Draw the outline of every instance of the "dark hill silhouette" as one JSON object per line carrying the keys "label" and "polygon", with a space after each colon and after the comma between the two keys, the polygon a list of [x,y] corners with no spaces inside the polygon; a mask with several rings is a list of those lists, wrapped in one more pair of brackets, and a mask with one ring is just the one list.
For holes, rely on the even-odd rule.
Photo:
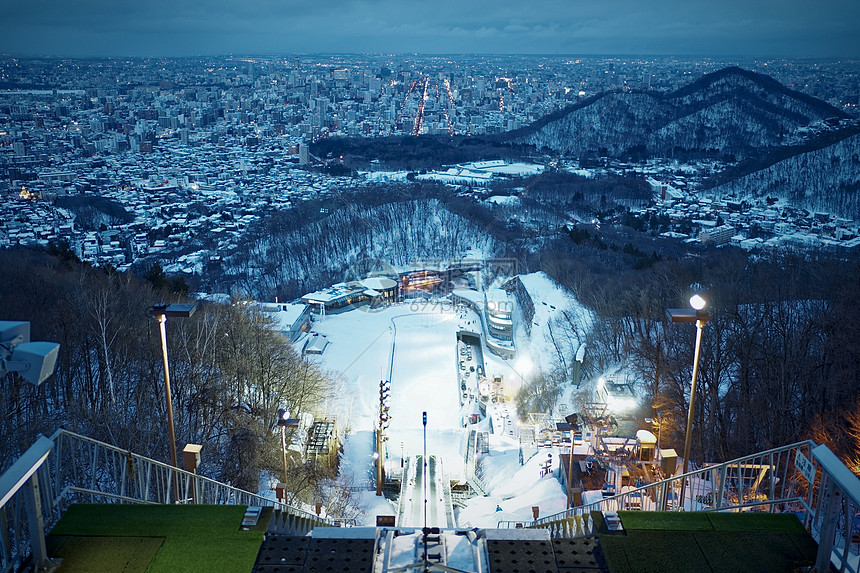
{"label": "dark hill silhouette", "polygon": [[733,66],[707,74],[672,92],[632,90],[600,93],[571,105],[516,131],[483,137],[446,136],[395,137],[374,139],[329,138],[312,146],[311,152],[321,158],[343,156],[346,163],[359,168],[376,158],[390,168],[427,169],[460,162],[499,158],[517,158],[534,151],[580,159],[600,157],[628,160],[662,157],[682,159],[711,158],[733,161],[766,161],[774,152],[798,145],[798,132],[817,122],[850,119],[849,115],[826,102],[789,88],[768,76]]}
{"label": "dark hill silhouette", "polygon": [[848,115],[826,102],[788,88],[768,76],[735,67],[729,67],[706,75],[672,92],[641,91],[637,90],[612,92],[598,95],[545,118],[507,136],[511,142],[529,144],[553,153],[575,157],[602,156],[622,158],[710,156],[738,159],[767,155],[771,149],[784,145],[798,129],[825,119],[848,119]]}

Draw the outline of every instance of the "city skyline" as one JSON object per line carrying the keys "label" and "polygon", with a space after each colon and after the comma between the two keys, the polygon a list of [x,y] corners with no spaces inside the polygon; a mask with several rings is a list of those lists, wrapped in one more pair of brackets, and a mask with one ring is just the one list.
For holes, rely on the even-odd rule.
{"label": "city skyline", "polygon": [[509,54],[594,54],[780,57],[860,57],[860,3],[832,0],[818,3],[731,0],[720,4],[682,3],[660,0],[646,4],[625,0],[591,4],[545,0],[529,3],[477,0],[466,3],[443,0],[432,3],[400,2],[392,0],[338,0],[326,3],[274,2],[270,0],[186,2],[108,3],[84,0],[72,4],[50,0],[27,2],[0,0],[3,16],[0,26],[0,52],[8,54],[71,57],[152,57],[242,54],[342,53]]}

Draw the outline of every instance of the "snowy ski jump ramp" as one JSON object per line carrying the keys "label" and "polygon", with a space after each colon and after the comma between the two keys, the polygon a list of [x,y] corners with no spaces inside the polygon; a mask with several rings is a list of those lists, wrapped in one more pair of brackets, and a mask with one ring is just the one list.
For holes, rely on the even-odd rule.
{"label": "snowy ski jump ramp", "polygon": [[435,456],[428,456],[426,469],[423,463],[424,456],[419,455],[408,458],[406,462],[396,520],[397,527],[436,527],[448,529],[456,527],[453,514],[453,505],[451,500],[450,483],[445,478],[441,461]]}

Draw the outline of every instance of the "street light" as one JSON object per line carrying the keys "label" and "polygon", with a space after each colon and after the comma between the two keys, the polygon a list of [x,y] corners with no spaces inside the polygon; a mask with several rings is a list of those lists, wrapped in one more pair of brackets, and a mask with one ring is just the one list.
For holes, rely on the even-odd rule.
{"label": "street light", "polygon": [[574,433],[578,425],[578,415],[575,413],[571,413],[565,417],[565,421],[569,425],[570,435],[570,448],[568,468],[567,489],[567,502],[566,509],[572,507],[572,484],[574,453]]}
{"label": "street light", "polygon": [[[160,329],[167,409],[167,422],[169,434],[169,442],[172,464],[174,468],[178,468],[173,417],[172,399],[170,385],[166,329],[166,317],[190,317],[196,309],[196,303],[157,303],[149,308],[147,312],[158,320]],[[179,499],[177,474],[174,470],[173,475],[175,497]]]}
{"label": "street light", "polygon": [[43,382],[54,372],[60,345],[52,342],[30,342],[30,321],[0,321],[0,378],[9,372],[16,372],[27,381],[37,386]]}
{"label": "street light", "polygon": [[287,479],[287,467],[286,444],[286,430],[288,427],[293,428],[298,427],[299,423],[299,418],[290,418],[290,412],[287,410],[282,408],[277,410],[277,424],[281,430],[282,453],[283,467],[283,474],[284,500],[286,500],[286,490],[285,490]]}
{"label": "street light", "polygon": [[[708,303],[701,294],[694,294],[689,301],[693,310],[681,309],[668,309],[667,314],[671,321],[685,323],[695,322],[697,328],[689,405],[686,427],[682,474],[687,474],[690,454],[691,434],[693,413],[702,334],[705,325],[712,317],[705,308]],[[680,501],[683,509],[686,486],[686,478],[681,482]]]}
{"label": "street light", "polygon": [[281,430],[282,453],[283,465],[283,483],[287,483],[287,469],[286,446],[286,439],[285,437],[286,433],[287,421],[290,415],[288,410],[284,409],[278,409],[278,417],[277,424]]}

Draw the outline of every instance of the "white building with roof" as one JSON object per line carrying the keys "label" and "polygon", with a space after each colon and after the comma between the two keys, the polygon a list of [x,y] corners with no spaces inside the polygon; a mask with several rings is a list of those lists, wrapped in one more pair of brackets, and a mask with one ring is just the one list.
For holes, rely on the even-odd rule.
{"label": "white building with roof", "polygon": [[259,309],[268,316],[274,320],[276,329],[293,342],[295,342],[303,332],[307,332],[310,328],[310,313],[311,309],[308,304],[286,303],[259,303]]}
{"label": "white building with roof", "polygon": [[475,310],[482,317],[484,340],[488,349],[494,353],[504,358],[510,359],[515,357],[516,351],[513,338],[513,300],[505,290],[495,288],[481,293],[472,289],[453,289],[452,294],[452,300],[457,303],[463,303]]}

